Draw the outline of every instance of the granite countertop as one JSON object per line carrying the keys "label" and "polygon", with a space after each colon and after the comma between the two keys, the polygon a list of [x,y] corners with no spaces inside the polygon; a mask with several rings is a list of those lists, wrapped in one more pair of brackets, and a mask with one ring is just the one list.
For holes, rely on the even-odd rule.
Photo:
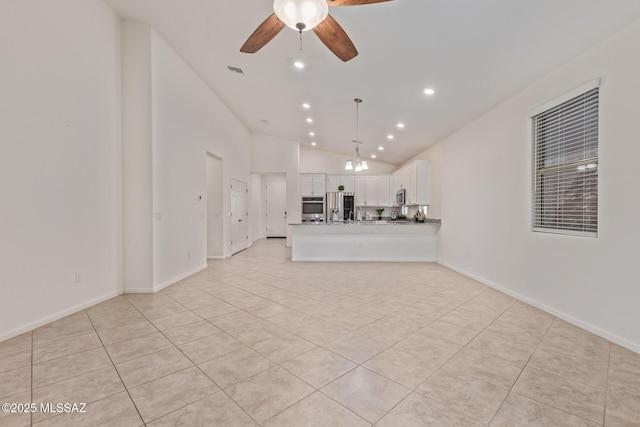
{"label": "granite countertop", "polygon": [[356,225],[354,226],[363,225],[419,225],[424,224],[441,225],[441,219],[437,219],[427,218],[424,222],[420,222],[413,220],[408,219],[400,220],[393,220],[389,219],[365,221],[339,222],[311,222],[293,223],[288,225],[315,225],[319,226],[326,225],[341,225],[345,226]]}

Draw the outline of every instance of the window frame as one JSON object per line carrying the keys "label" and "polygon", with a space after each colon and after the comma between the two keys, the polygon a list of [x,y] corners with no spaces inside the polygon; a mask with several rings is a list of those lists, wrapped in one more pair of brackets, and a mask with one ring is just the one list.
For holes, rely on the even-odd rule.
{"label": "window frame", "polygon": [[[598,173],[599,167],[599,157],[600,129],[599,125],[600,111],[600,79],[595,79],[582,86],[551,101],[537,108],[529,114],[531,130],[532,158],[531,227],[531,232],[550,234],[597,238],[598,234],[600,203],[599,202],[600,190]],[[540,153],[544,150],[538,147],[541,142],[538,138],[536,123],[537,125],[537,117],[572,101],[576,98],[586,95],[596,88],[598,92],[597,104],[595,108],[598,119],[596,133],[595,156],[584,157],[577,161],[573,160],[551,166],[542,167]],[[542,226],[543,216],[537,214],[543,210],[542,194],[540,190],[541,176],[552,171],[558,171],[558,175],[564,171],[570,172],[575,167],[590,168],[595,168],[595,177],[584,179],[595,179],[596,206],[595,213],[595,225],[592,230],[585,230],[589,224],[583,222],[583,230],[567,228],[567,224],[556,224],[556,226]]]}

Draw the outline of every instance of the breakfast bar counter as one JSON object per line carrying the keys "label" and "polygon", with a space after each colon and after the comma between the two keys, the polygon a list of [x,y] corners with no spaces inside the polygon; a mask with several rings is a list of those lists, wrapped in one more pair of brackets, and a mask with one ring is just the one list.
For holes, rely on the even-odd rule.
{"label": "breakfast bar counter", "polygon": [[292,261],[359,262],[435,262],[437,258],[437,232],[440,226],[440,220],[427,220],[427,223],[380,221],[367,222],[303,224],[292,225]]}

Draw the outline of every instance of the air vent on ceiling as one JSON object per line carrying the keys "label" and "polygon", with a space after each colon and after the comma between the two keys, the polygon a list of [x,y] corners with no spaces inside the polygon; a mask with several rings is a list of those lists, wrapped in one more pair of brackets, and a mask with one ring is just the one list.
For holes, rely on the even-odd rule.
{"label": "air vent on ceiling", "polygon": [[232,72],[240,75],[244,75],[244,71],[240,68],[239,67],[227,66],[228,70]]}

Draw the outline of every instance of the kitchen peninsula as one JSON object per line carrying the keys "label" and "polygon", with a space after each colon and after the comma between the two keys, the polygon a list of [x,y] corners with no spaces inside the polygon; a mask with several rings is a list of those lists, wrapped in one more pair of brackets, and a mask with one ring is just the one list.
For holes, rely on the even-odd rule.
{"label": "kitchen peninsula", "polygon": [[440,226],[440,220],[428,220],[424,223],[405,221],[387,221],[323,223],[300,224],[292,225],[292,261],[360,262],[435,262],[437,258],[437,232]]}

